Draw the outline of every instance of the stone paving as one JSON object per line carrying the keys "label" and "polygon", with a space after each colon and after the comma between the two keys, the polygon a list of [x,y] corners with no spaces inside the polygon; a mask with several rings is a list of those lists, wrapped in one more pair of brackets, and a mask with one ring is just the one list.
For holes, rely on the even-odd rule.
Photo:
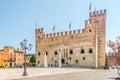
{"label": "stone paving", "polygon": [[114,78],[118,76],[117,71],[116,69],[105,70],[93,69],[88,69],[72,68],[27,68],[28,76],[22,76],[23,72],[23,68],[19,68],[13,69],[15,68],[7,69],[2,69],[1,67],[0,72],[0,76],[1,74],[0,80],[114,80]]}

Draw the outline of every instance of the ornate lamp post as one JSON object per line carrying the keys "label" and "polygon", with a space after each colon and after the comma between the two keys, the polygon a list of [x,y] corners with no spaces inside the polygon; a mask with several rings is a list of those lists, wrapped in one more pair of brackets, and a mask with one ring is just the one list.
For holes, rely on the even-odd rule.
{"label": "ornate lamp post", "polygon": [[28,42],[25,38],[20,44],[21,48],[25,51],[24,58],[24,69],[23,76],[27,76],[28,75],[26,69],[26,51],[27,49],[30,50],[32,49],[32,44],[30,42],[28,46],[27,47],[27,42]]}

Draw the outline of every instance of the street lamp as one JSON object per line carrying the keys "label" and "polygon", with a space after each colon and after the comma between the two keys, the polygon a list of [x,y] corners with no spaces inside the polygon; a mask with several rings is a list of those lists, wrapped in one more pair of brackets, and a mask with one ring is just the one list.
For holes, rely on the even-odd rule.
{"label": "street lamp", "polygon": [[30,42],[28,46],[27,47],[27,42],[28,42],[25,38],[20,44],[21,48],[25,51],[24,58],[24,69],[23,76],[27,76],[28,75],[26,69],[26,51],[27,49],[30,50],[32,49],[32,44]]}

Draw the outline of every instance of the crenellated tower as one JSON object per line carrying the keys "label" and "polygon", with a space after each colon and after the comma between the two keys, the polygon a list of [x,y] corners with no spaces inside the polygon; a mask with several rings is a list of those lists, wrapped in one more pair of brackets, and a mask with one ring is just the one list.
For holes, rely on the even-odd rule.
{"label": "crenellated tower", "polygon": [[94,12],[89,14],[89,20],[90,24],[93,24],[96,30],[96,35],[97,33],[96,37],[97,43],[96,42],[97,46],[96,45],[97,49],[97,52],[95,52],[99,55],[97,56],[98,58],[97,62],[98,60],[98,67],[106,66],[105,65],[105,46],[106,42],[105,44],[106,38],[106,31],[105,33],[106,29],[106,9],[98,11],[94,11]]}
{"label": "crenellated tower", "polygon": [[43,28],[36,29],[35,33],[36,39],[36,62],[37,66],[46,66],[50,67],[54,65],[55,66],[60,66],[60,63],[62,66],[67,65],[77,66],[84,67],[99,68],[103,68],[105,65],[105,40],[106,36],[105,32],[106,28],[106,10],[99,10],[101,11],[97,11],[89,13],[89,19],[85,21],[85,27],[84,29],[72,30],[68,31],[51,33],[47,34],[45,33]]}

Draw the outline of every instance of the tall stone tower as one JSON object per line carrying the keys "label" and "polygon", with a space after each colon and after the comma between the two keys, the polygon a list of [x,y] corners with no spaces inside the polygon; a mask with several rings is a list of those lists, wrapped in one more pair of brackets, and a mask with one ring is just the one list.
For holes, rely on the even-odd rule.
{"label": "tall stone tower", "polygon": [[105,56],[106,58],[105,53],[105,46],[106,42],[105,44],[106,40],[106,31],[105,33],[106,29],[106,8],[104,11],[100,10],[101,11],[95,11],[92,13],[90,13],[89,17],[90,23],[94,24],[94,25],[96,29],[96,33],[97,35],[96,36],[97,40],[96,38],[97,42],[97,46],[95,47],[97,47],[97,51],[98,55],[97,58],[98,56],[98,66],[101,67],[99,66],[104,66],[105,64]]}
{"label": "tall stone tower", "polygon": [[65,66],[75,66],[97,68],[103,68],[105,65],[105,40],[106,36],[105,32],[106,28],[106,10],[102,11],[102,10],[98,11],[97,11],[89,13],[89,19],[85,21],[85,28],[80,30],[81,29],[76,30],[72,30],[68,31],[54,33],[46,34],[45,33],[43,28],[37,29],[36,29],[35,33],[36,31],[36,62],[37,66],[45,67],[58,66],[60,67]]}

